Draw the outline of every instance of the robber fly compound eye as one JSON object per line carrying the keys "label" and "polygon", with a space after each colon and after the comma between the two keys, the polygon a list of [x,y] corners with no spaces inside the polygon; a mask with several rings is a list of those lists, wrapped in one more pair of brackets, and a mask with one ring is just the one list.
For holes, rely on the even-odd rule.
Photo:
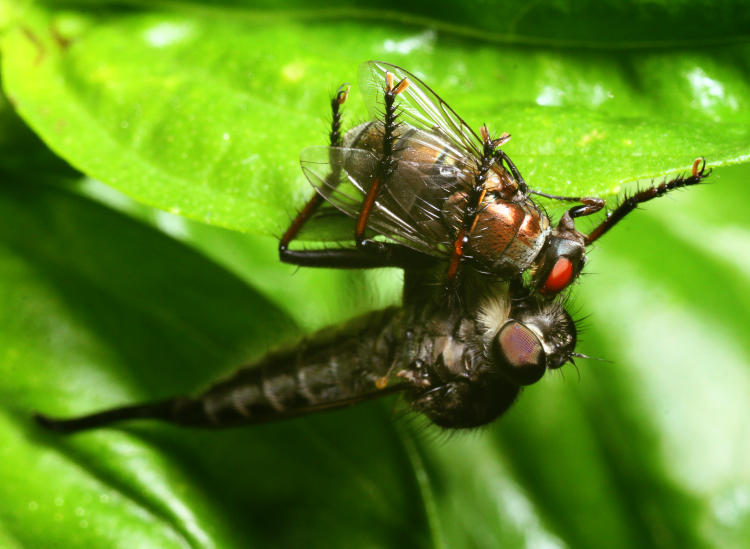
{"label": "robber fly compound eye", "polygon": [[546,370],[546,357],[543,345],[535,333],[522,323],[514,320],[506,323],[497,334],[493,341],[492,353],[494,359],[503,374],[511,381],[519,385],[529,385],[539,381]]}

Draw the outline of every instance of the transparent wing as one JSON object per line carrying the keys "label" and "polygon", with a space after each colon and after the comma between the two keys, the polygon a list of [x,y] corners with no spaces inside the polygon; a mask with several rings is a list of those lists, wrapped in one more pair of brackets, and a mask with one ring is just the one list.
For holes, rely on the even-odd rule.
{"label": "transparent wing", "polygon": [[[451,215],[446,206],[450,205],[450,198],[456,189],[465,187],[460,168],[400,160],[396,164],[393,174],[381,187],[368,220],[368,229],[393,241],[432,256],[443,257],[449,255],[453,238],[460,220],[460,216]],[[377,170],[378,158],[371,152],[363,149],[338,147],[309,147],[301,153],[301,163],[304,174],[320,195],[338,210],[353,219],[358,218],[364,198],[373,182],[373,175]]]}
{"label": "transparent wing", "polygon": [[415,127],[429,131],[438,131],[448,139],[458,151],[464,151],[463,155],[469,154],[480,157],[483,149],[481,139],[457,113],[449,106],[426,84],[419,78],[402,68],[388,63],[377,61],[369,61],[360,65],[359,78],[360,89],[372,119],[380,119],[384,110],[383,96],[385,85],[385,75],[387,71],[393,74],[395,83],[407,77],[411,84],[398,95],[399,120]]}
{"label": "transparent wing", "polygon": [[[319,194],[325,198],[327,202],[343,213],[350,217],[357,217],[362,201],[362,192],[359,188],[360,184],[349,181],[341,164],[341,159],[346,151],[360,149],[353,149],[316,146],[303,149],[300,155],[300,162],[304,175]],[[331,158],[335,158],[335,169],[331,163]],[[373,154],[367,153],[372,157],[373,165],[376,160]],[[369,157],[364,159],[370,161]]]}

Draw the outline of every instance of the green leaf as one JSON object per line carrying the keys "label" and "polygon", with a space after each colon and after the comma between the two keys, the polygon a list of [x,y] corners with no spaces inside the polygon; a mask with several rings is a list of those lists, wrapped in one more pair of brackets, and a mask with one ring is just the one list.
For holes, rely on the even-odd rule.
{"label": "green leaf", "polygon": [[[310,191],[297,165],[298,151],[307,146],[325,143],[328,96],[343,81],[356,81],[356,68],[365,59],[378,58],[401,64],[421,76],[475,127],[486,120],[496,132],[509,131],[515,139],[506,147],[532,186],[552,193],[608,195],[627,183],[688,169],[695,157],[703,155],[713,167],[745,161],[750,153],[750,89],[742,67],[749,52],[747,42],[716,46],[698,37],[688,49],[552,50],[483,42],[418,23],[395,24],[391,18],[378,22],[366,17],[329,18],[325,14],[273,16],[262,12],[218,7],[181,13],[117,12],[95,15],[30,11],[3,41],[4,86],[22,116],[56,152],[77,168],[144,203],[206,223],[264,234],[279,234]],[[357,97],[346,106],[349,121],[360,120],[366,112]]]}
{"label": "green leaf", "polygon": [[10,106],[6,97],[0,93],[0,172],[3,178],[17,178],[27,174],[30,166],[34,166],[35,181],[59,182],[61,178],[71,180],[75,179],[80,175],[58,157],[51,152],[20,118]]}
{"label": "green leaf", "polygon": [[[0,296],[0,368],[4,382],[0,390],[2,446],[0,521],[9,538],[26,547],[247,547],[249,543],[299,546],[308,536],[320,538],[319,546],[392,545],[404,535],[396,525],[406,518],[417,527],[422,520],[409,464],[390,426],[388,407],[366,406],[352,415],[223,433],[191,432],[153,426],[64,437],[44,432],[30,420],[34,409],[54,414],[81,413],[106,406],[194,391],[297,332],[288,316],[236,278],[195,253],[152,230],[89,201],[52,188],[6,182],[0,186]],[[333,447],[339,436],[358,440],[358,444]],[[343,509],[350,499],[357,501],[348,519]],[[310,524],[309,530],[297,528],[297,520]],[[367,531],[373,520],[382,524],[377,530]]]}
{"label": "green leaf", "polygon": [[[540,0],[531,4],[523,0],[510,0],[491,2],[484,0],[465,0],[459,6],[451,0],[418,1],[406,4],[393,0],[383,0],[374,5],[366,0],[339,0],[335,2],[324,2],[313,0],[286,0],[282,5],[272,0],[179,0],[132,0],[113,2],[98,0],[46,0],[45,4],[56,7],[112,8],[124,5],[168,8],[195,14],[231,13],[240,17],[247,13],[266,17],[353,18],[428,26],[466,38],[492,42],[564,47],[619,48],[692,46],[698,44],[723,44],[747,41],[750,22],[750,12],[741,0],[720,3],[678,2],[643,0],[624,2],[620,0],[593,0],[564,3],[558,0]],[[612,25],[624,20],[628,24]]]}
{"label": "green leaf", "polygon": [[[88,444],[43,435],[30,421],[30,411],[40,409],[61,413],[82,410],[80,401],[99,406],[118,401],[158,396],[164,380],[171,378],[179,390],[190,389],[242,359],[264,351],[270,338],[294,332],[294,325],[265,300],[194,253],[130,221],[86,201],[28,183],[22,186],[4,182],[0,204],[0,256],[3,306],[2,353],[3,386],[3,521],[22,546],[50,546],[66,543],[116,545],[123,529],[134,530],[130,544],[155,543],[165,546],[201,545],[204,541],[227,542],[221,529],[222,517],[204,503],[204,494],[187,483],[188,474],[151,447],[126,435],[91,439]],[[264,325],[250,330],[255,315],[263,315]],[[126,456],[131,469],[113,456]],[[16,474],[29,467],[36,473],[27,475]],[[184,501],[196,501],[187,511]]]}

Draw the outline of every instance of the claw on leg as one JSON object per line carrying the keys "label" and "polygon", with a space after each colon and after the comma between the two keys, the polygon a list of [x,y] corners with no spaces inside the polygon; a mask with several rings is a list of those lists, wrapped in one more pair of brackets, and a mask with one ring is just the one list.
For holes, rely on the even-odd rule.
{"label": "claw on leg", "polygon": [[705,172],[706,166],[706,161],[704,157],[700,157],[694,160],[692,167],[692,177],[694,178],[703,177]]}

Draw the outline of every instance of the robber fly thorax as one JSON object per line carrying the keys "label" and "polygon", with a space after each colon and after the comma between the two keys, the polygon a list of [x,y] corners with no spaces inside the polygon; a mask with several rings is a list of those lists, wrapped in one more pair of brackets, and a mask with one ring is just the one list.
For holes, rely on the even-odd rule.
{"label": "robber fly thorax", "polygon": [[[362,65],[362,88],[374,119],[342,134],[340,108],[347,98],[349,86],[343,85],[331,100],[332,120],[329,146],[304,149],[301,158],[302,170],[316,191],[291,224],[279,243],[280,260],[302,266],[345,268],[399,267],[404,270],[403,305],[368,314],[344,326],[317,333],[294,347],[277,350],[195,397],[175,397],[63,420],[37,415],[40,424],[59,431],[76,431],[127,419],[152,418],[190,426],[219,427],[273,421],[343,407],[387,394],[400,393],[413,410],[425,414],[438,426],[467,429],[493,421],[510,406],[521,389],[576,358],[577,326],[566,311],[564,290],[576,279],[585,261],[585,249],[640,204],[676,188],[698,184],[709,174],[702,159],[695,160],[689,177],[678,177],[630,195],[587,235],[576,230],[575,219],[598,211],[605,205],[602,199],[557,196],[530,189],[502,147],[510,135],[492,138],[484,125],[478,135],[420,79],[400,67],[373,61]],[[353,246],[295,250],[289,247],[305,224],[330,215],[354,220]],[[578,203],[566,211],[554,227],[533,196]]]}

